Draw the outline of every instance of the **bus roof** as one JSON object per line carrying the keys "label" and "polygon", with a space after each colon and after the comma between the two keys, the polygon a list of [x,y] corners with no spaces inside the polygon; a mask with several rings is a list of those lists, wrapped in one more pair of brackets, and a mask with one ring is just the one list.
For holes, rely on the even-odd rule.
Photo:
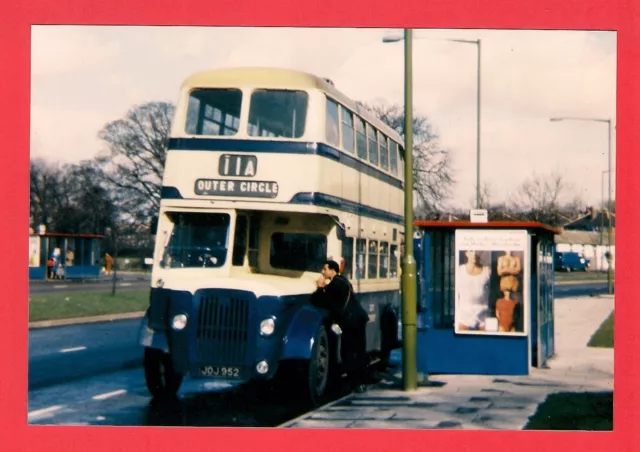
{"label": "bus roof", "polygon": [[183,83],[182,89],[200,88],[258,86],[267,89],[299,89],[303,90],[316,89],[324,92],[359,115],[363,119],[369,122],[381,131],[404,146],[404,142],[398,132],[393,129],[376,117],[373,113],[362,107],[339,90],[324,78],[305,72],[289,69],[265,67],[242,67],[240,68],[229,68],[198,72],[188,77]]}

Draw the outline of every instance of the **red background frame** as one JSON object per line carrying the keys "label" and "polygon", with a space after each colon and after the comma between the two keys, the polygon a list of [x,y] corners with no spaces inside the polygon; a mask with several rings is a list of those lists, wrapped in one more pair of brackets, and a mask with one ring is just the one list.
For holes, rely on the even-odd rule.
{"label": "red background frame", "polygon": [[[0,306],[0,363],[0,449],[5,450],[63,449],[71,451],[158,450],[296,450],[432,450],[436,449],[475,450],[515,449],[521,452],[532,450],[637,450],[635,425],[640,425],[636,381],[639,374],[637,355],[638,301],[632,292],[640,247],[633,237],[640,219],[636,198],[640,192],[640,180],[636,155],[640,136],[638,93],[640,58],[640,29],[637,0],[567,0],[560,2],[549,0],[518,1],[510,0],[461,1],[437,0],[426,2],[363,0],[328,0],[313,3],[291,0],[270,3],[257,0],[227,1],[222,8],[211,7],[221,0],[157,0],[105,0],[92,4],[79,0],[29,0],[4,5],[0,21],[0,118],[3,147],[0,183],[3,195],[0,271],[4,292]],[[27,425],[28,263],[27,258],[30,86],[30,26],[35,24],[285,26],[464,28],[593,29],[618,31],[617,124],[617,233],[615,363],[615,408],[613,433],[553,432],[514,432],[382,430],[311,430],[100,427],[48,427]]]}

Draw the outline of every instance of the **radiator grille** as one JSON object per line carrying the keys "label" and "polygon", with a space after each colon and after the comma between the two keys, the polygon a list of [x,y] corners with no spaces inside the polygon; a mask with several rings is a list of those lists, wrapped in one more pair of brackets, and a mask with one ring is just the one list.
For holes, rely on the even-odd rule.
{"label": "radiator grille", "polygon": [[226,296],[205,294],[200,297],[197,330],[197,358],[199,362],[214,365],[242,365],[246,359],[248,338],[249,316],[249,301],[245,299]]}

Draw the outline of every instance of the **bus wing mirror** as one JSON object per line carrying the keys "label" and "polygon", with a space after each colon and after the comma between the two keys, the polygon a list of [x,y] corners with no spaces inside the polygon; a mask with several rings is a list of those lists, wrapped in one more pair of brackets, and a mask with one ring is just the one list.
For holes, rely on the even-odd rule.
{"label": "bus wing mirror", "polygon": [[157,216],[153,216],[150,223],[150,234],[152,235],[156,235],[157,233],[158,222],[158,218]]}

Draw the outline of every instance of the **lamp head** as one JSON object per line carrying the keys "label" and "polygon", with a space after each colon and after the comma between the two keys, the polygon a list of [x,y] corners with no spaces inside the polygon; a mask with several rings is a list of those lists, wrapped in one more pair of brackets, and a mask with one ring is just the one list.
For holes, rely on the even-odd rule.
{"label": "lamp head", "polygon": [[402,36],[384,36],[382,42],[385,43],[393,43],[401,41],[404,39]]}

